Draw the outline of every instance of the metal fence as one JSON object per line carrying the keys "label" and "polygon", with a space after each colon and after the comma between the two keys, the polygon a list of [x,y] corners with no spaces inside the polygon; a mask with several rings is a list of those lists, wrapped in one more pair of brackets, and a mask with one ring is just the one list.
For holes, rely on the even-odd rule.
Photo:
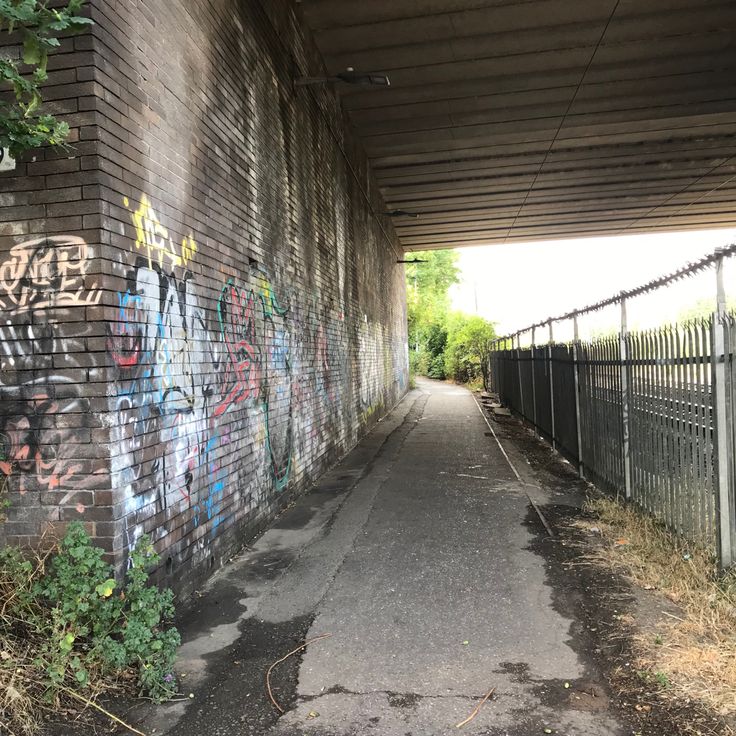
{"label": "metal fence", "polygon": [[[618,335],[586,342],[576,339],[568,344],[553,343],[550,319],[550,342],[544,346],[535,345],[532,331],[532,347],[522,348],[519,334],[499,340],[491,357],[491,382],[502,403],[529,423],[578,469],[578,473],[609,492],[619,494],[662,520],[674,532],[717,549],[723,567],[732,565],[736,534],[734,511],[736,492],[736,316],[726,313],[722,279],[722,258],[730,253],[718,252],[713,260],[718,276],[718,311],[709,319],[637,333],[626,330],[626,295],[619,295],[623,325]],[[577,336],[577,317],[583,310],[572,315]]]}

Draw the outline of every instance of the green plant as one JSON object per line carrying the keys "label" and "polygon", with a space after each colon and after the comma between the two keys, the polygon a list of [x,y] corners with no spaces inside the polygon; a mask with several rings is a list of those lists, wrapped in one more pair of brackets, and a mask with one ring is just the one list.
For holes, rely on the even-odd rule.
{"label": "green plant", "polygon": [[[50,614],[52,633],[46,650],[48,654],[47,673],[52,683],[61,682],[69,669],[82,685],[88,684],[90,667],[101,666],[104,671],[118,671],[127,668],[137,669],[140,691],[156,700],[164,700],[176,691],[172,673],[173,661],[180,638],[175,629],[162,627],[173,615],[172,594],[147,585],[149,568],[159,560],[147,538],[143,538],[131,553],[130,564],[122,589],[118,589],[111,566],[102,559],[103,550],[94,546],[80,523],[72,523],[69,528],[58,553],[52,560],[48,573],[35,589],[52,606]],[[73,646],[77,640],[84,642],[84,658],[80,657]]]}
{"label": "green plant", "polygon": [[446,376],[444,355],[440,354],[430,359],[427,375],[430,378],[441,380],[445,380]]}
{"label": "green plant", "polygon": [[[93,545],[82,524],[75,522],[70,525],[63,540],[55,551],[32,562],[12,547],[0,550],[0,673],[0,696],[11,689],[35,707],[40,703],[55,703],[63,694],[82,693],[82,698],[92,700],[114,683],[129,683],[134,677],[137,692],[159,702],[177,692],[173,666],[180,635],[169,623],[174,614],[172,593],[148,585],[148,570],[160,561],[148,539],[142,538],[131,553],[130,566],[121,584],[115,580],[112,566],[105,561],[103,550]],[[10,706],[17,707],[19,698],[5,704],[0,697],[0,722],[6,717],[23,726],[23,721],[17,713],[5,713]],[[22,730],[30,734],[26,724]]]}
{"label": "green plant", "polygon": [[12,99],[0,99],[0,146],[9,148],[11,155],[16,156],[27,150],[48,144],[55,145],[63,144],[69,133],[69,125],[48,114],[40,114],[39,109],[42,103],[41,86],[47,79],[47,62],[49,52],[61,45],[57,37],[64,32],[78,32],[91,23],[90,19],[79,15],[85,0],[70,0],[65,7],[54,9],[41,0],[0,0],[0,29],[17,36],[22,49],[19,59],[8,55],[0,57],[0,78],[12,91]]}
{"label": "green plant", "polygon": [[457,382],[470,383],[482,378],[484,388],[488,388],[489,382],[488,366],[492,343],[495,338],[495,332],[492,324],[480,316],[471,316],[460,313],[452,313],[448,323],[448,341],[445,353],[447,372]]}

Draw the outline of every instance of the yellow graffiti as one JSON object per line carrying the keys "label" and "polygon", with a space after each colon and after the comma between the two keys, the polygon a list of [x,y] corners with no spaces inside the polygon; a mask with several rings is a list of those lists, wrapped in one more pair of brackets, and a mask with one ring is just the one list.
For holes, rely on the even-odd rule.
{"label": "yellow graffiti", "polygon": [[[161,223],[150,201],[146,195],[142,194],[138,208],[130,213],[136,232],[136,249],[144,251],[150,268],[155,260],[161,268],[166,263],[173,267],[185,265],[192,259],[197,250],[197,245],[192,235],[185,236],[178,251],[168,231]],[[125,207],[130,207],[130,202],[128,198],[124,198]]]}
{"label": "yellow graffiti", "polygon": [[184,265],[187,265],[197,251],[197,245],[191,233],[189,236],[185,236],[182,242],[181,251],[181,257]]}
{"label": "yellow graffiti", "polygon": [[383,402],[379,401],[376,405],[371,406],[360,413],[360,418],[363,423],[367,423],[373,419],[376,415],[383,412],[384,406]]}

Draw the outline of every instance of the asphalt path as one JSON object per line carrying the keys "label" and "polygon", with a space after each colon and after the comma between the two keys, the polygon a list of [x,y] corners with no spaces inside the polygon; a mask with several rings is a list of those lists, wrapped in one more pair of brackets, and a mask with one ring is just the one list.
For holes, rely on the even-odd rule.
{"label": "asphalt path", "polygon": [[[428,736],[459,733],[522,736],[551,733],[573,736],[622,736],[629,733],[609,707],[576,707],[567,696],[576,683],[603,681],[575,633],[575,593],[558,589],[540,547],[547,534],[530,501],[543,508],[550,496],[535,480],[524,459],[510,447],[506,458],[469,390],[448,384],[422,380],[358,447],[311,492],[286,511],[271,528],[209,583],[183,621],[184,643],[179,660],[184,699],[137,715],[136,721],[146,733],[213,736],[245,734],[276,736],[372,734],[379,736]],[[263,681],[267,667],[304,641],[328,634],[273,669],[273,696],[285,712],[281,714],[268,699]],[[471,721],[457,729],[492,688],[494,692]]]}

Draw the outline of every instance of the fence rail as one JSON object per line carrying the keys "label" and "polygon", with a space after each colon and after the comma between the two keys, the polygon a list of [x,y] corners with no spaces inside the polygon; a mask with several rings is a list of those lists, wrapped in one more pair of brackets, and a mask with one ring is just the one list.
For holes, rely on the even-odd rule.
{"label": "fence rail", "polygon": [[576,339],[567,345],[553,342],[551,320],[549,344],[521,348],[519,335],[499,340],[491,356],[491,384],[503,404],[528,422],[587,478],[608,491],[623,496],[662,520],[670,529],[683,536],[711,546],[718,554],[722,567],[733,565],[736,534],[736,316],[726,313],[722,274],[723,258],[734,251],[730,249],[712,260],[718,276],[718,311],[709,318],[685,324],[638,332],[629,332],[626,323],[626,295],[620,295],[622,322],[620,334],[587,342]]}

